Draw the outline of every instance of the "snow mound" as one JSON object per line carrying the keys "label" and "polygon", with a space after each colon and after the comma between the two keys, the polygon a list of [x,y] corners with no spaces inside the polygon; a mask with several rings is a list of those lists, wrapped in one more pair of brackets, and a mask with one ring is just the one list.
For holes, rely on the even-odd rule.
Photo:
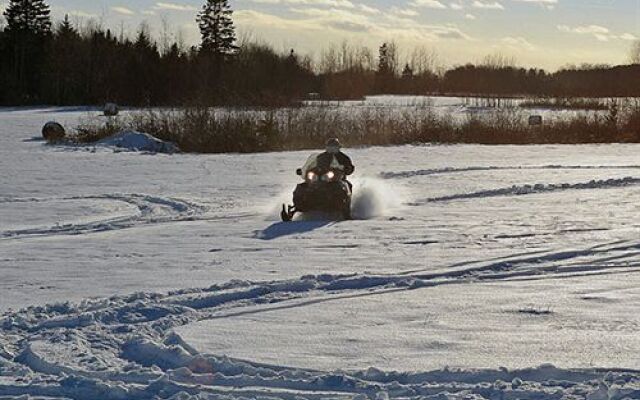
{"label": "snow mound", "polygon": [[138,151],[156,153],[161,153],[172,154],[179,151],[178,147],[172,143],[163,141],[145,133],[134,131],[125,131],[101,140],[97,142],[97,146],[111,147],[127,151]]}

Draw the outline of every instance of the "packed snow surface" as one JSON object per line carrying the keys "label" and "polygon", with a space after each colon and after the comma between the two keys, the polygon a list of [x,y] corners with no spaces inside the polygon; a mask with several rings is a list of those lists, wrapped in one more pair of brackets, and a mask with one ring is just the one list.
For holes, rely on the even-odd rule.
{"label": "packed snow surface", "polygon": [[0,398],[137,399],[168,398],[379,399],[609,399],[640,398],[640,222],[640,166],[638,145],[550,146],[409,146],[347,150],[356,163],[354,221],[334,222],[309,217],[287,224],[278,221],[279,203],[288,200],[298,178],[293,171],[308,157],[305,152],[235,155],[159,154],[105,151],[50,145],[36,139],[43,123],[54,119],[71,128],[87,111],[64,109],[0,109]]}

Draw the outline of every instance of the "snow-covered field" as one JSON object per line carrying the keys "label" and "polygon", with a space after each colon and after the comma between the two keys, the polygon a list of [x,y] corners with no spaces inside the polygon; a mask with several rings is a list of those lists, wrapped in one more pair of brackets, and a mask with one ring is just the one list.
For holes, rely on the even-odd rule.
{"label": "snow-covered field", "polygon": [[99,148],[66,148],[34,140],[45,122],[54,119],[72,127],[85,111],[55,109],[0,109],[0,312],[0,398],[21,396],[83,399],[206,398],[431,398],[508,399],[575,398],[604,399],[640,398],[640,251],[640,145],[562,146],[411,146],[349,150],[356,164],[356,214],[362,218],[351,222],[303,221],[286,224],[277,222],[278,203],[286,200],[298,179],[293,172],[308,156],[301,152],[248,155],[154,155]]}

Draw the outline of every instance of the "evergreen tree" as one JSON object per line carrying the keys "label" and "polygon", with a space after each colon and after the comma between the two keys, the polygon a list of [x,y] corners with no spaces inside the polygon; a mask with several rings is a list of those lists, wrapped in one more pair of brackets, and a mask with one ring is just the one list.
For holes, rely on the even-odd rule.
{"label": "evergreen tree", "polygon": [[413,79],[414,75],[414,72],[409,63],[406,63],[402,73],[402,78],[406,80],[408,80]]}
{"label": "evergreen tree", "polygon": [[157,76],[157,72],[159,68],[160,55],[156,43],[152,40],[147,24],[141,24],[137,37],[133,45],[132,60],[128,69],[130,74],[131,81],[128,86],[133,90],[133,102],[137,105],[147,105],[151,104],[154,94],[158,90]]}
{"label": "evergreen tree", "polygon": [[69,20],[66,14],[64,19],[57,27],[54,33],[48,56],[48,74],[50,78],[46,84],[46,95],[54,99],[56,104],[71,104],[74,100],[72,94],[78,92],[77,88],[79,84],[77,80],[79,69],[78,51],[81,40],[80,36]]}
{"label": "evergreen tree", "polygon": [[25,33],[33,35],[45,36],[51,34],[51,29],[50,10],[48,5],[42,0],[10,0],[9,4],[4,13],[7,23],[7,31],[14,34],[19,33]]}
{"label": "evergreen tree", "polygon": [[36,100],[40,86],[41,69],[45,55],[45,48],[47,40],[51,32],[50,8],[43,0],[10,0],[4,13],[7,23],[5,31],[7,38],[12,69],[12,82],[14,87],[10,88],[14,98],[21,102],[32,102]]}
{"label": "evergreen tree", "polygon": [[233,12],[230,7],[227,0],[208,0],[201,11],[196,18],[201,32],[202,40],[201,48],[205,52],[212,53],[217,56],[223,55],[224,56],[233,54],[237,51],[235,29],[232,19]]}
{"label": "evergreen tree", "polygon": [[78,33],[71,23],[69,19],[68,14],[65,14],[65,17],[58,27],[56,31],[56,35],[60,38],[62,38],[66,40],[70,39],[74,39],[79,37]]}
{"label": "evergreen tree", "polygon": [[384,43],[379,49],[378,68],[376,72],[375,89],[378,94],[388,93],[391,89],[395,76],[396,61],[395,46],[393,43],[389,45]]}
{"label": "evergreen tree", "polygon": [[389,48],[387,44],[388,43],[384,43],[379,49],[378,69],[377,73],[381,76],[387,76],[391,74],[391,67],[389,57]]}

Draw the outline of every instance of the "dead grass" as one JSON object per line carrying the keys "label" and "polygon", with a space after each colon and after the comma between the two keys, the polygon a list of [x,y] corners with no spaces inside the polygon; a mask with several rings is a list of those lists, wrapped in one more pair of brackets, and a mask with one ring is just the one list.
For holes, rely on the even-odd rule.
{"label": "dead grass", "polygon": [[593,114],[581,114],[571,118],[548,121],[540,127],[528,127],[525,113],[515,108],[479,114],[472,114],[456,119],[450,115],[441,115],[428,108],[416,107],[401,110],[384,108],[358,109],[327,107],[301,107],[264,110],[225,110],[205,108],[160,111],[156,110],[142,111],[104,123],[99,121],[87,121],[78,128],[73,140],[80,143],[93,142],[126,129],[146,132],[160,139],[176,143],[182,151],[200,153],[244,153],[295,150],[318,148],[328,137],[337,137],[348,146],[375,146],[426,143],[526,144],[568,144],[591,143],[640,142],[640,108],[635,108],[624,113]]}

